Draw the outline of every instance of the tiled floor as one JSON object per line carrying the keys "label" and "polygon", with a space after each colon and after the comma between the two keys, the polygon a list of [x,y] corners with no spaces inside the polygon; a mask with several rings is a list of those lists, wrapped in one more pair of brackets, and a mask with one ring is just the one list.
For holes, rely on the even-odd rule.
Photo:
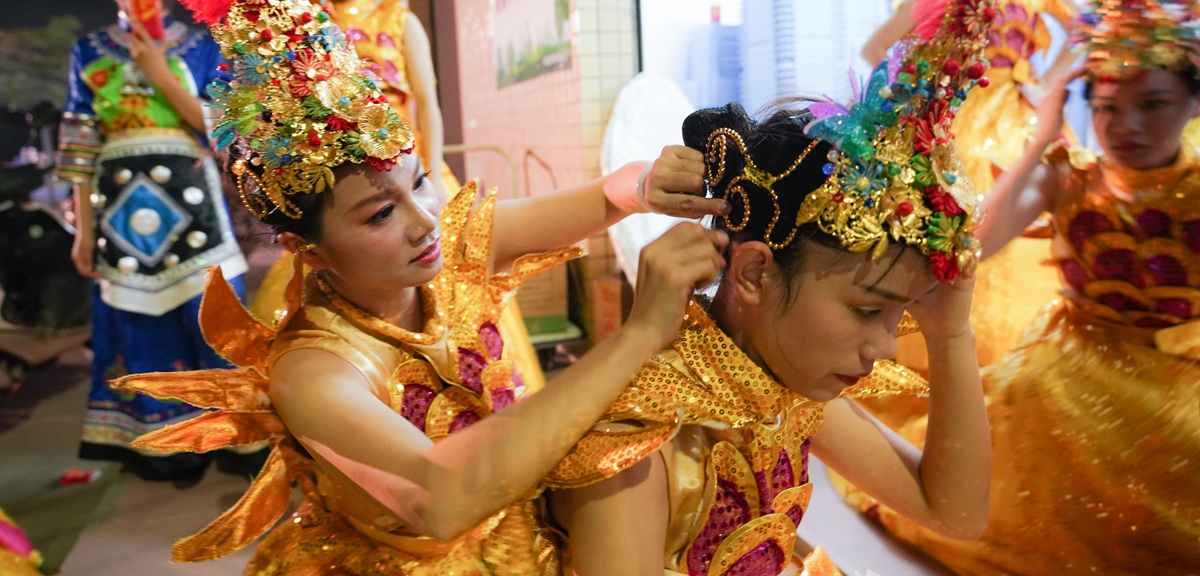
{"label": "tiled floor", "polygon": [[[200,485],[181,491],[167,484],[146,482],[109,466],[105,486],[95,486],[104,496],[91,498],[78,512],[63,511],[64,522],[89,525],[66,557],[60,573],[67,576],[190,575],[198,576],[239,575],[250,555],[249,549],[216,561],[197,564],[170,564],[170,548],[175,539],[196,532],[235,502],[248,485],[247,479],[221,474],[213,467]],[[57,378],[71,378],[76,384],[58,382],[36,406],[20,415],[29,417],[0,435],[0,491],[29,474],[49,475],[23,484],[34,487],[38,498],[66,497],[72,490],[89,489],[85,486],[53,487],[53,476],[64,466],[96,466],[73,458],[87,392],[79,367],[86,366],[86,351],[80,350],[68,355],[61,366],[41,368]],[[882,536],[879,530],[842,503],[829,484],[823,464],[813,461],[811,468],[815,487],[812,504],[799,533],[810,543],[823,546],[848,576],[948,576]],[[47,380],[39,377],[36,381],[48,386]],[[9,407],[0,405],[0,415]],[[21,444],[14,453],[13,442]]]}

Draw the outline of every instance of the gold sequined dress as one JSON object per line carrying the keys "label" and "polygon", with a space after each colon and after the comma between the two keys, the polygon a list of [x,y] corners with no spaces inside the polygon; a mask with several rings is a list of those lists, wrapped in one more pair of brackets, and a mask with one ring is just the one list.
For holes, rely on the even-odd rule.
{"label": "gold sequined dress", "polygon": [[[668,574],[724,576],[764,576],[784,573],[799,574],[801,560],[793,557],[796,528],[806,512],[812,492],[808,474],[809,439],[821,429],[824,404],[810,401],[787,390],[762,370],[723,333],[701,307],[693,303],[673,347],[654,356],[602,418],[604,422],[636,422],[642,426],[625,431],[590,431],[546,479],[547,486],[560,489],[577,488],[605,480],[658,450],[666,464],[670,512],[664,566]],[[927,391],[924,380],[899,366],[882,361],[868,379],[843,393],[846,398]],[[823,563],[811,558],[805,566],[810,574],[838,574],[825,557]]]}
{"label": "gold sequined dress", "polygon": [[[216,270],[210,278],[199,320],[207,338],[238,369],[126,376],[117,386],[158,397],[183,399],[215,411],[139,439],[142,449],[200,452],[268,439],[273,447],[266,466],[239,502],[201,532],[175,543],[173,561],[199,561],[219,557],[237,550],[270,531],[245,571],[247,576],[286,574],[391,575],[494,575],[558,574],[557,551],[553,540],[537,526],[539,500],[532,497],[511,504],[456,539],[444,543],[412,532],[395,514],[352,484],[341,473],[305,456],[271,406],[268,379],[273,363],[286,352],[299,349],[321,349],[339,356],[361,372],[378,398],[434,440],[454,433],[518,400],[525,391],[513,381],[511,352],[495,327],[502,307],[523,280],[579,254],[576,248],[525,256],[506,274],[489,276],[489,252],[494,195],[488,197],[474,215],[470,214],[475,191],[471,185],[442,212],[445,269],[420,292],[425,324],[422,333],[411,333],[374,317],[345,300],[314,275],[294,278],[288,287],[288,309],[276,331],[257,321],[244,309]],[[294,480],[302,491],[305,502],[291,518],[271,530],[289,507]]]}
{"label": "gold sequined dress", "polygon": [[[919,548],[963,575],[1196,574],[1200,563],[1200,171],[1195,151],[1187,146],[1174,166],[1144,172],[1109,168],[1088,154],[1055,150],[1047,158],[1058,166],[1071,162],[1068,200],[1054,211],[1052,253],[1063,278],[1064,297],[1031,325],[1021,343],[1001,362],[983,371],[994,450],[989,529],[981,541],[957,541],[936,536],[849,487],[850,499],[900,539]],[[917,419],[901,431],[919,445],[924,439],[923,421]]]}

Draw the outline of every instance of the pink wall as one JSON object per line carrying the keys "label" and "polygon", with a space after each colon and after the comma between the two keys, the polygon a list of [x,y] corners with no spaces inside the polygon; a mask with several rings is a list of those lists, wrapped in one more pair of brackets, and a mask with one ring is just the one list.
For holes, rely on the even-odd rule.
{"label": "pink wall", "polygon": [[[551,177],[535,159],[525,159],[526,151],[531,150],[548,164],[559,188],[585,181],[583,161],[578,32],[572,34],[572,64],[570,69],[553,72],[497,90],[492,41],[492,10],[488,0],[455,0],[462,106],[463,139],[465,144],[493,144],[501,146],[512,156],[515,166],[519,195],[544,193],[552,190]],[[509,175],[505,163],[497,154],[489,152],[468,152],[465,156],[466,179],[478,179],[485,188],[497,187],[501,198],[510,197]],[[529,182],[524,179],[524,164],[528,164]]]}

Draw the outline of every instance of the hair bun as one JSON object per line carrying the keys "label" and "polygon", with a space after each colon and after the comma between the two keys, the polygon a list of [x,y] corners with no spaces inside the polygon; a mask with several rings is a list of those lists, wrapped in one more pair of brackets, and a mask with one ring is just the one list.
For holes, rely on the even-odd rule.
{"label": "hair bun", "polygon": [[692,113],[684,121],[682,129],[684,145],[702,152],[706,151],[707,143],[710,136],[715,130],[722,128],[729,128],[741,134],[750,134],[754,129],[756,124],[739,103],[730,103],[723,107],[703,109]]}

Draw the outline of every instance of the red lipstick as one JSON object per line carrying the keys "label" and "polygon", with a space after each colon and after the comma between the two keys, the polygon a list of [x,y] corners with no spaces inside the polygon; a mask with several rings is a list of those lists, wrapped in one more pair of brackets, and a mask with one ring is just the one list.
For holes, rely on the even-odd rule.
{"label": "red lipstick", "polygon": [[426,250],[411,261],[411,263],[423,265],[428,265],[434,263],[441,257],[440,240],[435,239]]}

